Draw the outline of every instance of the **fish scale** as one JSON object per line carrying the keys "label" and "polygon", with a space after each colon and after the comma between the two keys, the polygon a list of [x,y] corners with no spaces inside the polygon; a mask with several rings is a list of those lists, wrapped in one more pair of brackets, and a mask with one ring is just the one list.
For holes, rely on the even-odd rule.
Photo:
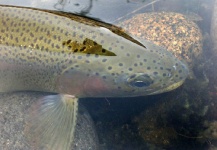
{"label": "fish scale", "polygon": [[39,100],[33,112],[28,125],[28,131],[36,143],[37,147],[46,146],[53,150],[61,148],[61,149],[70,150],[70,142],[73,141],[73,135],[76,122],[76,115],[78,107],[78,98],[87,97],[127,97],[142,96],[166,92],[175,89],[183,83],[188,74],[188,69],[186,65],[164,49],[153,44],[147,41],[138,41],[117,30],[116,32],[113,27],[107,27],[107,25],[99,26],[103,23],[91,20],[97,24],[84,23],[84,20],[91,21],[86,18],[81,21],[72,15],[61,15],[56,12],[28,8],[0,6],[0,83],[0,92],[23,91],[37,91],[58,93],[58,95],[48,96]]}

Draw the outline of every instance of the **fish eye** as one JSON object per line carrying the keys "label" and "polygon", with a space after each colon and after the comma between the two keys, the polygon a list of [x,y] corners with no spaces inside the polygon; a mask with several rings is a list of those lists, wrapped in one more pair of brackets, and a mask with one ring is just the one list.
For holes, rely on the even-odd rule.
{"label": "fish eye", "polygon": [[144,75],[140,75],[138,76],[134,75],[129,78],[128,77],[128,82],[131,86],[136,87],[140,87],[138,88],[143,87],[147,87],[151,85],[152,83],[153,85],[153,81],[149,75],[145,74],[146,75],[142,74]]}
{"label": "fish eye", "polygon": [[150,85],[150,82],[138,81],[133,82],[135,83],[131,83],[131,85],[138,87],[146,87]]}

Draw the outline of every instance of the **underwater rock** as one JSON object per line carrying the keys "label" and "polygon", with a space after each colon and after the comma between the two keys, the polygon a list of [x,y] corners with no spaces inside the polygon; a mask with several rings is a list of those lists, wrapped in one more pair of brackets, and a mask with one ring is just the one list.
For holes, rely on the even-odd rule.
{"label": "underwater rock", "polygon": [[185,86],[170,93],[164,94],[160,97],[160,99],[154,106],[149,108],[142,112],[139,116],[134,119],[138,126],[138,130],[139,134],[144,140],[144,141],[157,146],[168,149],[205,149],[210,148],[211,145],[207,141],[211,141],[211,137],[209,135],[211,129],[217,131],[217,129],[213,129],[213,124],[206,125],[206,122],[210,119],[209,114],[212,108],[211,105],[212,105],[209,93],[205,88],[198,89],[200,85],[191,84],[196,81],[187,81],[189,82],[183,85]]}
{"label": "underwater rock", "polygon": [[[0,128],[1,126],[0,135],[0,149],[7,150],[27,150],[31,149],[29,144],[25,138],[24,131],[26,124],[25,120],[28,110],[33,102],[42,97],[46,95],[45,93],[31,92],[19,92],[15,93],[1,94],[0,97]],[[93,122],[86,109],[83,106],[79,108],[78,118],[75,132],[75,136],[74,140],[72,144],[73,150],[97,150],[99,145],[98,141],[98,137],[95,131],[95,128]]]}
{"label": "underwater rock", "polygon": [[201,55],[202,51],[202,35],[200,30],[196,23],[195,23],[190,19],[184,15],[179,13],[169,12],[154,12],[152,13],[145,13],[136,15],[129,19],[119,23],[120,28],[121,27],[132,35],[137,37],[140,39],[144,39],[149,40],[158,45],[164,47],[174,54],[174,55],[180,59],[184,59],[188,64],[191,68],[194,64],[195,58],[197,58]]}
{"label": "underwater rock", "polygon": [[206,136],[208,138],[217,140],[217,121],[212,122],[206,123],[208,128],[205,130],[203,134],[205,135],[203,136]]}

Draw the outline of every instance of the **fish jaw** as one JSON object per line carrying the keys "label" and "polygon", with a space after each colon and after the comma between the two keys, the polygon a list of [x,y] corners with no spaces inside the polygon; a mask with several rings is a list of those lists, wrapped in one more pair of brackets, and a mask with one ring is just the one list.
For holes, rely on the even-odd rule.
{"label": "fish jaw", "polygon": [[150,95],[154,95],[167,92],[171,91],[181,86],[184,82],[184,80],[182,80],[178,82],[171,85],[167,87],[154,92],[149,94]]}

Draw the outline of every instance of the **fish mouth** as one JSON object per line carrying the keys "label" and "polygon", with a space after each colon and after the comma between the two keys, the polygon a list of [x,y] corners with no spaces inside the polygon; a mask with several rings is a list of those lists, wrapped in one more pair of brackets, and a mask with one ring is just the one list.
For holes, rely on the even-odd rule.
{"label": "fish mouth", "polygon": [[184,80],[180,80],[182,81],[177,82],[166,87],[151,93],[148,95],[153,95],[162,93],[171,91],[181,86],[184,82]]}

